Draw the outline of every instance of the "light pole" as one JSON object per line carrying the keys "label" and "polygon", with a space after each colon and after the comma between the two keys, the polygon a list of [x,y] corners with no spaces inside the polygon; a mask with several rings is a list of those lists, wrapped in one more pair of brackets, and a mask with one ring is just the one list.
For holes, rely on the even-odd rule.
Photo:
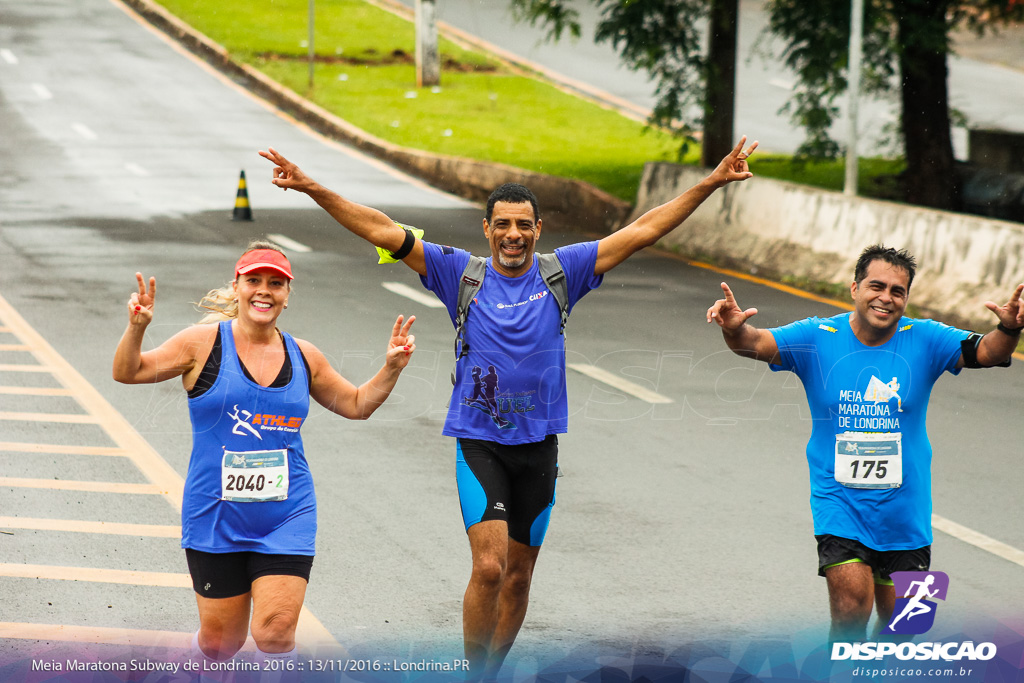
{"label": "light pole", "polygon": [[864,6],[863,0],[852,0],[851,9],[851,31],[849,45],[848,87],[849,95],[848,115],[849,119],[844,186],[844,195],[857,196],[858,162],[857,138],[858,134],[858,108],[860,92]]}
{"label": "light pole", "polygon": [[440,84],[440,64],[435,6],[434,0],[416,0],[415,9],[415,20],[416,30],[415,53],[417,87],[436,86]]}

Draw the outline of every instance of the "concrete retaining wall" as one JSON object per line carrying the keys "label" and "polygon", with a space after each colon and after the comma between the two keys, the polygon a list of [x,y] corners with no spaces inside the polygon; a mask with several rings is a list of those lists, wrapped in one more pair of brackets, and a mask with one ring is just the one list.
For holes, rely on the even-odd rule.
{"label": "concrete retaining wall", "polygon": [[[912,288],[911,302],[931,316],[987,332],[997,320],[982,304],[987,300],[1005,304],[1016,285],[1024,280],[1024,225],[861,198],[758,177],[719,190],[682,225],[662,241],[661,245],[692,257],[775,278],[788,275],[847,285],[852,282],[855,260],[864,247],[876,243],[907,249],[918,258],[919,269]],[[666,163],[649,163],[645,168],[633,218],[675,196],[705,177],[706,170]]]}
{"label": "concrete retaining wall", "polygon": [[485,201],[494,188],[505,182],[518,182],[529,187],[537,196],[546,229],[608,233],[620,226],[631,205],[586,183],[528,171],[502,164],[439,155],[398,146],[375,137],[325,110],[277,83],[250,66],[233,61],[226,49],[186,24],[162,7],[148,0],[121,0],[152,24],[171,36],[188,49],[247,88],[327,136],[350,144],[441,189],[474,201]]}

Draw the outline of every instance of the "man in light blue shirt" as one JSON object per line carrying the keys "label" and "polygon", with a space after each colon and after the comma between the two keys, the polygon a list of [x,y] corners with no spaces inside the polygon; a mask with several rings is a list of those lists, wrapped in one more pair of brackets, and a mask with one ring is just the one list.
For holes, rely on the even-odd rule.
{"label": "man in light blue shirt", "polygon": [[983,336],[932,321],[903,317],[917,263],[909,253],[877,245],[867,248],[858,259],[851,291],[855,310],[828,318],[810,318],[768,330],[756,329],[746,321],[758,311],[740,308],[727,284],[721,283],[725,297],[709,308],[706,321],[720,324],[727,345],[737,354],[768,362],[773,371],[793,371],[802,379],[814,422],[806,453],[810,471],[811,503],[819,557],[819,574],[827,579],[832,617],[831,641],[863,640],[873,603],[877,603],[880,627],[887,625],[896,601],[890,574],[895,571],[925,571],[930,567],[931,523],[931,448],[926,431],[927,407],[933,385],[945,371],[957,375],[961,369],[1007,365],[1024,324],[1023,285],[1018,286],[1006,305],[985,304],[999,318],[998,328]]}

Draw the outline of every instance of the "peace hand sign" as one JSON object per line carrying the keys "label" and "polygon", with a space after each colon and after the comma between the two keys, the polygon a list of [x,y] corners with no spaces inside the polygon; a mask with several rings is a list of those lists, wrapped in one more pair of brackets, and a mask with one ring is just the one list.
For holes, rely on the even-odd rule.
{"label": "peace hand sign", "polygon": [[138,292],[133,292],[128,301],[129,321],[131,325],[147,325],[152,321],[155,302],[156,288],[155,277],[151,277],[147,286],[142,274],[137,271],[136,275],[138,286]]}
{"label": "peace hand sign", "polygon": [[712,173],[711,177],[719,187],[723,186],[731,182],[746,180],[754,175],[749,169],[747,161],[748,157],[753,154],[759,143],[755,141],[743,152],[743,147],[747,139],[744,135],[739,142],[733,149],[720,163]]}

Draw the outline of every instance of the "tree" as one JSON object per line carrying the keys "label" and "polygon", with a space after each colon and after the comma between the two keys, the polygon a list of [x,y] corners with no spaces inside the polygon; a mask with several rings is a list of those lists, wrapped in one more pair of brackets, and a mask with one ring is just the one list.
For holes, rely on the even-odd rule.
{"label": "tree", "polygon": [[[951,138],[947,56],[951,52],[950,32],[963,26],[981,33],[999,22],[1024,17],[1024,4],[1011,0],[865,0],[864,75],[865,93],[882,93],[898,88],[901,106],[900,125],[907,168],[905,180],[906,202],[942,209],[959,208],[959,195]],[[796,121],[805,127],[809,135],[797,155],[816,158],[837,156],[841,149],[828,135],[828,129],[838,112],[834,100],[845,91],[850,21],[849,3],[830,0],[770,0],[770,31],[785,40],[784,62],[797,72],[802,87],[788,105]]]}
{"label": "tree", "polygon": [[[597,42],[610,42],[621,55],[625,64],[635,70],[645,70],[656,82],[657,100],[649,120],[649,124],[671,130],[684,139],[681,154],[685,153],[698,130],[702,130],[702,165],[714,167],[733,147],[736,48],[738,0],[588,0],[603,11],[594,36]],[[577,39],[581,34],[578,11],[572,8],[573,0],[511,0],[519,19],[547,25],[549,38],[557,40],[567,31]],[[707,26],[708,48],[702,49],[702,26]]]}

